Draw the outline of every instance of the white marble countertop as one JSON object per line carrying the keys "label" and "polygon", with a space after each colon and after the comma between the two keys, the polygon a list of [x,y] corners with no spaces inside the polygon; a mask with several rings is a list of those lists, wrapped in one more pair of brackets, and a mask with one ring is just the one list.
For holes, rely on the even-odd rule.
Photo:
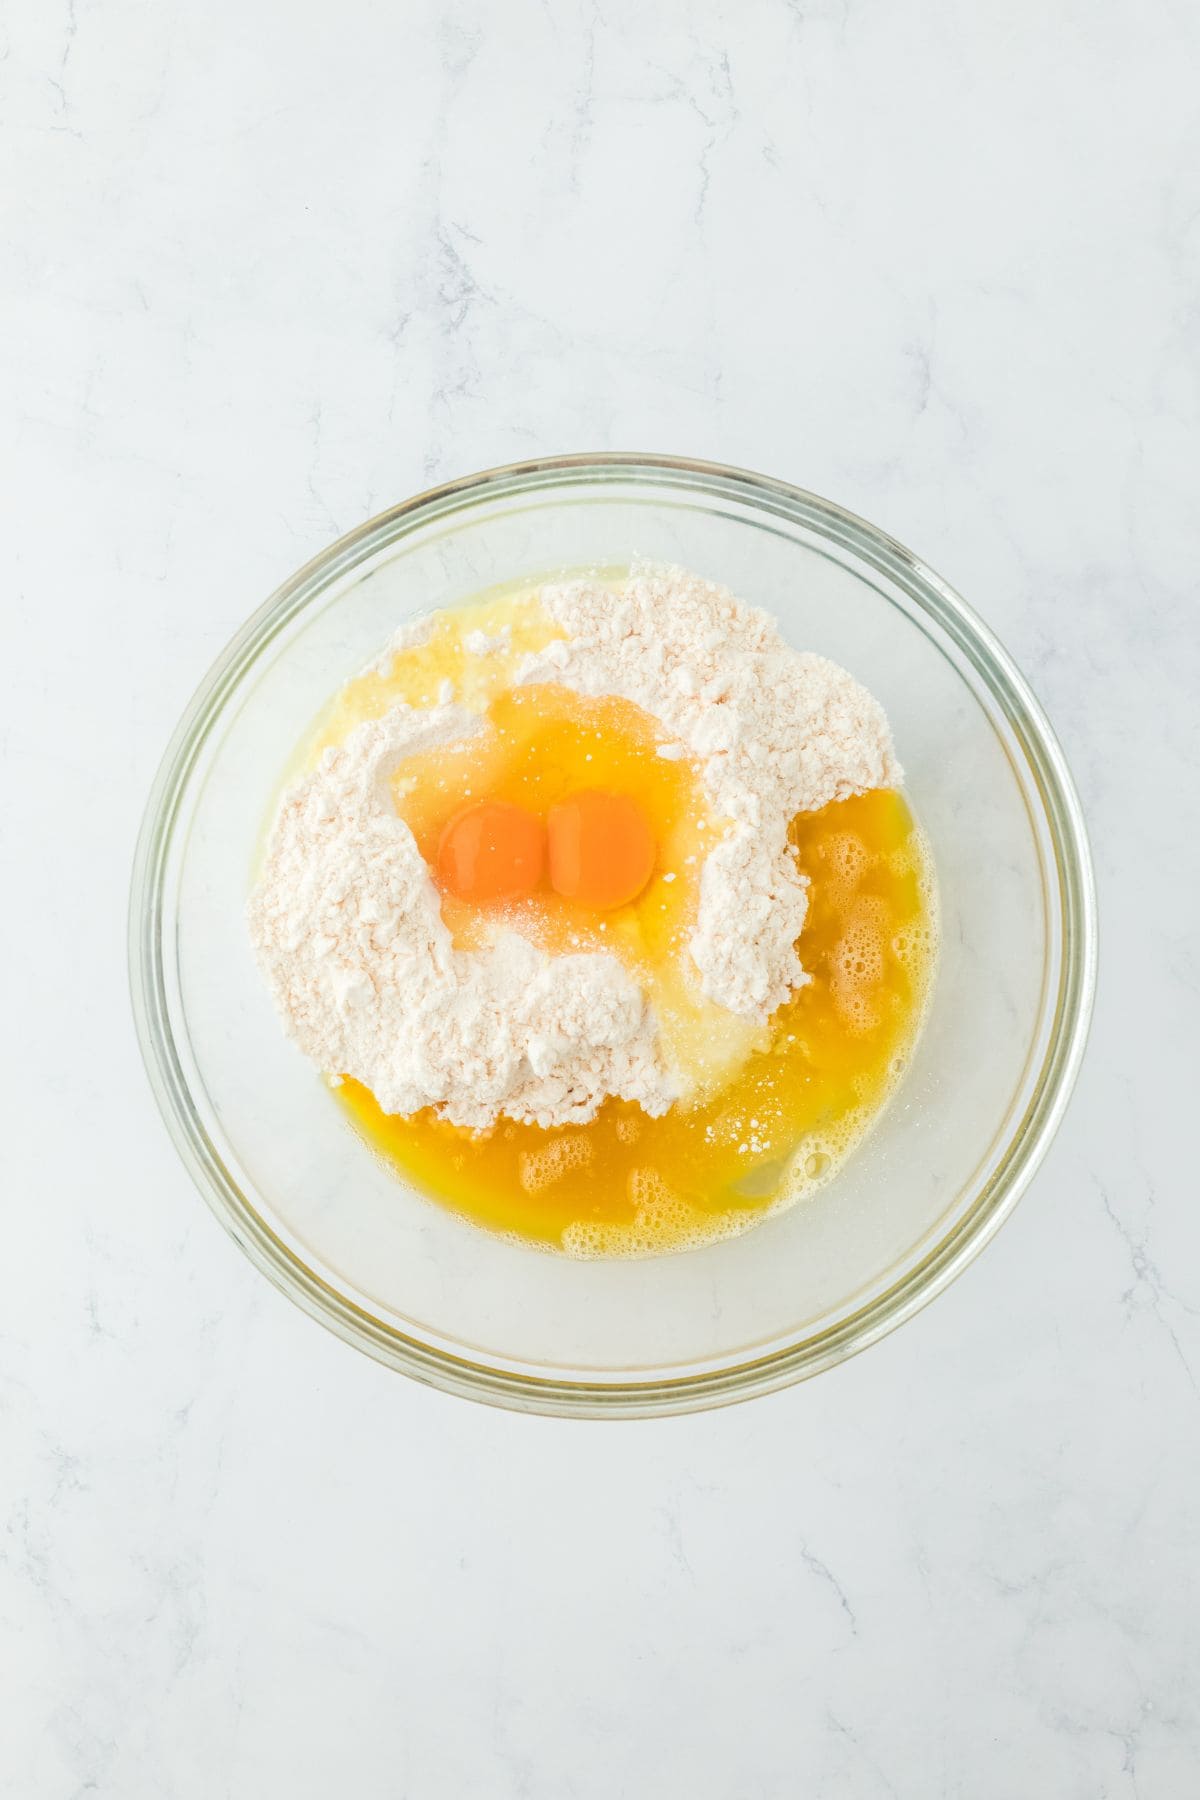
{"label": "white marble countertop", "polygon": [[[4,1800],[316,1800],[347,1794],[438,1800],[845,1796],[1183,1800],[1200,1782],[1200,1214],[1195,1143],[1197,648],[1200,169],[1194,105],[1200,15],[1182,1],[656,0],[286,4],[281,0],[11,0],[0,25],[4,701],[5,1243],[0,1353],[0,1786]],[[1066,1126],[1016,1216],[956,1287],[895,1336],[837,1372],[766,1401],[684,1421],[593,1427],[508,1416],[424,1391],[349,1351],[294,1310],[236,1253],[192,1189],[155,1114],[133,1042],[123,961],[127,867],[148,781],[183,702],[229,634],[274,585],[333,536],[430,481],[543,451],[661,449],[759,467],[841,500],[913,546],[982,610],[1032,677],[1072,758],[1094,832],[1104,938],[1093,1046]]]}

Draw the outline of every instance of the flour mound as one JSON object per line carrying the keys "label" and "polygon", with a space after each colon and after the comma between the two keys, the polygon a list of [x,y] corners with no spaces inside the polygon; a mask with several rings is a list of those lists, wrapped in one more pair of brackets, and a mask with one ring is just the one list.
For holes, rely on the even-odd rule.
{"label": "flour mound", "polygon": [[638,985],[613,955],[593,953],[550,958],[515,933],[504,932],[484,951],[457,951],[441,918],[439,897],[411,833],[395,812],[387,778],[404,757],[473,735],[482,728],[478,717],[454,705],[416,711],[401,705],[356,729],[342,747],[326,750],[317,768],[287,791],[272,832],[263,873],[249,903],[249,923],[258,958],[291,1036],[325,1071],[351,1075],[369,1088],[387,1113],[409,1114],[431,1105],[454,1124],[485,1129],[501,1115],[545,1126],[588,1121],[609,1094],[636,1101],[651,1115],[664,1113],[678,1093],[659,1056],[655,1022]]}
{"label": "flour mound", "polygon": [[[457,950],[441,917],[439,896],[410,830],[397,814],[388,780],[402,759],[488,730],[443,681],[432,709],[396,704],[380,719],[361,724],[285,794],[248,913],[256,953],[288,1031],[325,1072],[352,1076],[370,1089],[385,1112],[406,1115],[431,1106],[453,1123],[483,1130],[503,1116],[548,1127],[589,1121],[608,1096],[622,1097],[659,1116],[682,1094],[681,1080],[667,1069],[655,1016],[639,985],[616,956],[597,952],[551,957],[511,930],[498,929],[484,949]],[[761,1023],[807,979],[797,949],[807,911],[807,886],[787,837],[794,814],[901,780],[882,708],[849,674],[819,656],[791,651],[766,613],[741,605],[724,589],[674,568],[637,570],[618,587],[590,579],[541,588],[541,611],[566,634],[521,663],[519,681],[556,683],[588,696],[620,695],[654,716],[664,729],[659,755],[696,762],[712,816],[723,831],[701,867],[697,916],[687,949],[706,997],[740,1019]],[[427,643],[433,622],[426,618],[401,627],[375,667],[385,674],[394,656]],[[468,655],[490,658],[510,645],[506,632],[467,635]]]}
{"label": "flour mound", "polygon": [[619,694],[658,718],[672,740],[659,753],[676,754],[675,743],[699,760],[710,805],[729,828],[703,864],[698,922],[689,946],[705,995],[740,1016],[762,1022],[806,979],[797,948],[807,909],[807,882],[796,866],[787,835],[792,816],[870,789],[899,785],[901,777],[884,711],[846,671],[824,658],[787,647],[768,613],[740,604],[728,591],[676,567],[636,570],[619,591],[600,581],[579,581],[541,588],[540,604],[567,635],[521,665],[521,681],[553,681],[586,695]]}

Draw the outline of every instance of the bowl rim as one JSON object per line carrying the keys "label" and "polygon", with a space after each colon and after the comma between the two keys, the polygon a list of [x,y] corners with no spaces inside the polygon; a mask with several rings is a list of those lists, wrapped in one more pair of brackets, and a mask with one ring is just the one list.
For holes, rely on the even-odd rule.
{"label": "bowl rim", "polygon": [[[1094,875],[1081,805],[1061,747],[1030,686],[988,626],[951,586],[897,540],[844,507],[782,480],[720,463],[652,453],[605,452],[555,456],[506,464],[439,484],[373,516],[326,547],[278,587],[224,647],[197,688],[166,748],[148,797],[133,861],[128,922],[130,992],[138,1041],[154,1097],[176,1149],[210,1207],[252,1261],[282,1292],[347,1343],[421,1382],[461,1396],[525,1412],[588,1417],[642,1417],[722,1406],[775,1390],[834,1366],[888,1334],[940,1294],[982,1250],[1016,1206],[1042,1160],[1066,1109],[1085,1051],[1096,984],[1097,924]],[[194,1109],[169,1019],[163,960],[164,876],[174,825],[192,770],[246,668],[311,599],[355,564],[432,520],[478,503],[549,488],[622,482],[702,491],[814,526],[902,586],[967,655],[1013,728],[1041,801],[1058,876],[1062,915],[1062,962],[1050,1031],[1029,1099],[988,1178],[956,1222],[916,1263],[848,1315],[809,1337],[713,1371],[640,1380],[566,1379],[489,1366],[384,1324],[309,1268],[266,1223],[225,1165]]]}

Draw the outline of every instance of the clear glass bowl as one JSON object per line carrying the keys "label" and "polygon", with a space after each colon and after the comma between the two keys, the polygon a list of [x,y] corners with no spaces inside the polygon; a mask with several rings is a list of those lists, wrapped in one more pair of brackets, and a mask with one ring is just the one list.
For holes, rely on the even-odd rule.
{"label": "clear glass bowl", "polygon": [[[290,1297],[347,1341],[416,1378],[479,1400],[561,1415],[647,1415],[727,1403],[822,1371],[885,1334],[945,1286],[994,1233],[1030,1179],[1062,1115],[1083,1051],[1094,983],[1096,928],[1085,825],[1063,757],[1037,702],[1003,649],[961,599],[899,544],[837,506],[772,479],[718,466],[650,456],[588,456],[517,465],[451,483],[396,507],[338,541],[283,586],[226,648],[187,710],[155,781],[136,855],[129,922],[133,999],[142,1050],[164,1120],[204,1196],[252,1260]],[[333,689],[374,655],[401,620],[503,582],[638,557],[680,562],[774,612],[790,642],[840,661],[882,699],[892,722],[911,797],[934,847],[943,916],[940,966],[927,1024],[902,1088],[863,1146],[823,1192],[733,1241],[648,1261],[572,1262],[495,1238],[409,1190],[366,1152],[316,1074],[284,1037],[252,957],[243,916],[253,856],[288,757]]]}

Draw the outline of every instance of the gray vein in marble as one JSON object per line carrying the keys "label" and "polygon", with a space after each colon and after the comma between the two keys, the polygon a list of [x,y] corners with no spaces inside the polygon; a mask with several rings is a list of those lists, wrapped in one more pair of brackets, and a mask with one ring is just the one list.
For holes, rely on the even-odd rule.
{"label": "gray vein in marble", "polygon": [[827,1564],[810,1550],[806,1543],[802,1541],[798,1545],[802,1562],[809,1571],[832,1589],[849,1624],[851,1635],[858,1637],[858,1623],[853,1609],[844,1588]]}
{"label": "gray vein in marble", "polygon": [[899,1792],[863,1741],[863,1734],[848,1724],[831,1710],[827,1709],[825,1717],[836,1733],[853,1751],[878,1784],[878,1791],[900,1800]]}
{"label": "gray vein in marble", "polygon": [[[1122,1297],[1127,1316],[1133,1318],[1140,1298],[1167,1335],[1194,1393],[1200,1398],[1200,1385],[1174,1325],[1164,1310],[1164,1302],[1170,1302],[1192,1317],[1200,1317],[1200,1308],[1193,1307],[1167,1284],[1148,1250],[1149,1229],[1140,1235],[1133,1232],[1118,1214],[1103,1181],[1092,1175],[1106,1214],[1127,1250],[1133,1281]],[[1149,1189],[1146,1203],[1152,1212],[1155,1202],[1154,1190]]]}
{"label": "gray vein in marble", "polygon": [[[668,0],[652,9],[588,0],[288,9],[168,0],[10,0],[0,24],[7,221],[0,344],[10,684],[0,716],[6,831],[23,878],[0,885],[10,1013],[31,1043],[6,1076],[5,1177],[9,1279],[0,1342],[0,1655],[7,1658],[0,1788],[6,1800],[258,1800],[267,1793],[603,1800],[615,1794],[1005,1800],[1034,1784],[1057,1800],[1174,1800],[1193,1791],[1200,1752],[1200,1632],[1196,1616],[1200,1243],[1190,1112],[1196,1014],[1197,513],[1197,9],[1168,0],[1096,0],[1082,33],[1063,10]],[[752,1407],[593,1432],[464,1407],[354,1357],[287,1307],[223,1241],[159,1130],[132,1045],[121,957],[130,845],[157,759],[197,678],[252,607],[337,530],[444,475],[585,446],[671,450],[760,467],[844,502],[926,556],[989,620],[1045,701],[1080,783],[1097,853],[1104,934],[1100,1005],[1082,1081],[1045,1171],[988,1253],[919,1319],[845,1368]],[[70,818],[89,874],[65,889],[45,828]]]}

